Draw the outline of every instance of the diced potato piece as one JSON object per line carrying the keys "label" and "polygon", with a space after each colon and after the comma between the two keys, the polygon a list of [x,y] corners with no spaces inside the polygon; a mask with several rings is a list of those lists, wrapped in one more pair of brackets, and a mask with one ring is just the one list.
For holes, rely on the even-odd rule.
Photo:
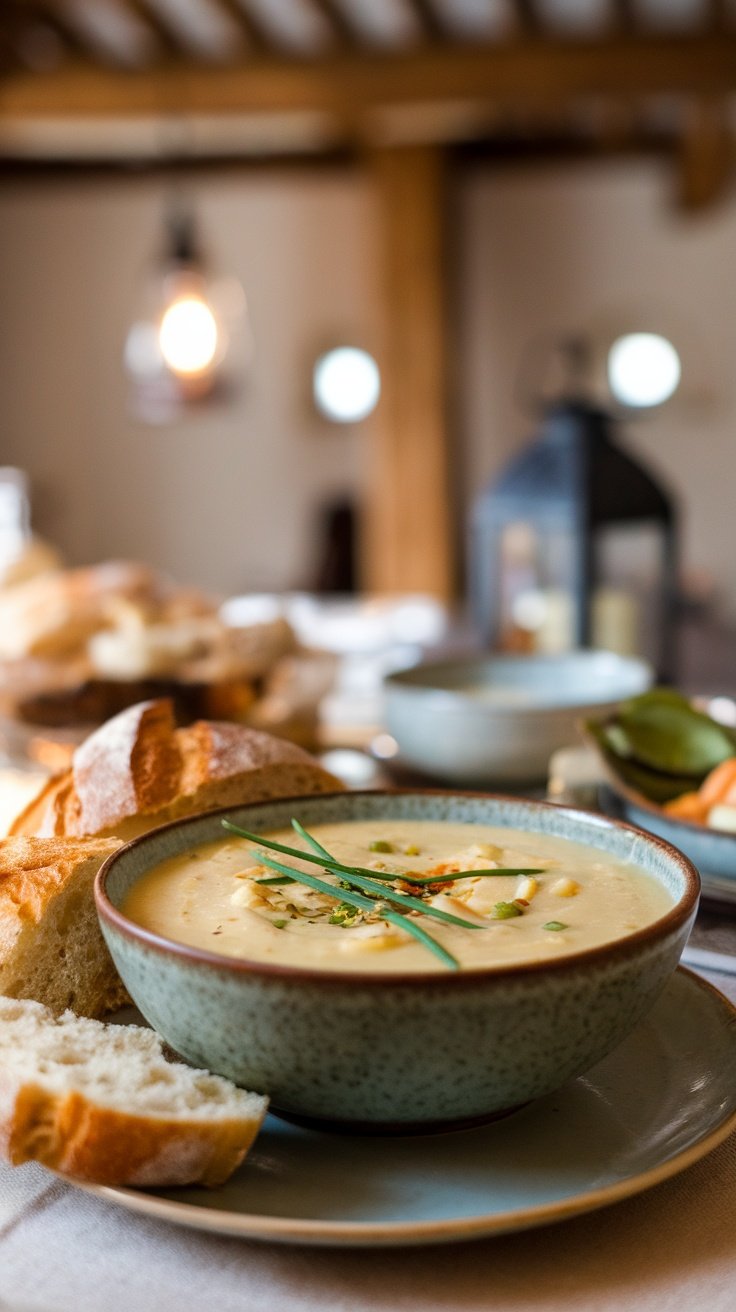
{"label": "diced potato piece", "polygon": [[268,900],[263,895],[262,891],[256,888],[251,880],[244,880],[239,882],[229,900],[232,905],[254,909],[259,909],[269,906]]}
{"label": "diced potato piece", "polygon": [[464,894],[464,900],[463,911],[471,910],[482,916],[488,916],[498,901],[506,899],[512,896],[509,887],[510,881],[503,878],[475,879],[468,895]]}
{"label": "diced potato piece", "polygon": [[550,888],[550,892],[561,897],[572,897],[578,894],[581,888],[580,884],[576,881],[568,877],[564,877],[555,881]]}
{"label": "diced potato piece", "polygon": [[521,879],[517,887],[515,894],[515,898],[527,901],[531,901],[539,890],[539,883],[534,877],[528,876]]}
{"label": "diced potato piece", "polygon": [[357,953],[368,953],[387,950],[403,945],[406,941],[407,935],[399,929],[387,929],[383,926],[375,925],[365,925],[346,930],[341,935],[338,941],[339,950],[348,954]]}
{"label": "diced potato piece", "polygon": [[428,905],[452,915],[457,915],[471,923],[485,923],[481,915],[477,915],[472,908],[470,901],[465,902],[445,893],[438,893],[428,899]]}
{"label": "diced potato piece", "polygon": [[477,843],[467,849],[466,855],[471,859],[483,858],[485,860],[498,861],[502,854],[502,849],[497,845],[486,843]]}

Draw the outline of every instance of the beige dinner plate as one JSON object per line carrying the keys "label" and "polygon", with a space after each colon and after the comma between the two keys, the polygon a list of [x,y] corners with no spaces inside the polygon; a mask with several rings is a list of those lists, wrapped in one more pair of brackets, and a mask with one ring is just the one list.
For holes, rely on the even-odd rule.
{"label": "beige dinner plate", "polygon": [[138,1190],[82,1185],[91,1193],[133,1211],[205,1231],[273,1242],[342,1246],[414,1245],[456,1241],[520,1230],[576,1216],[643,1191],[686,1168],[721,1143],[736,1126],[736,1008],[705,981],[680,968],[647,1018],[615,1051],[593,1069],[552,1094],[491,1125],[475,1130],[420,1137],[380,1138],[337,1135],[309,1130],[269,1117],[247,1161],[226,1184],[216,1189]]}

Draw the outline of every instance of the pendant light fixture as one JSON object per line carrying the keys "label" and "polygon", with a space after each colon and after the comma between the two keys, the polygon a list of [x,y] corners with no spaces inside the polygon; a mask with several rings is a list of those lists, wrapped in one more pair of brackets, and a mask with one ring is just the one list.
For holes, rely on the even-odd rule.
{"label": "pendant light fixture", "polygon": [[178,198],[169,207],[165,220],[164,246],[145,280],[139,313],[128,334],[123,355],[132,386],[131,405],[136,417],[151,424],[170,422],[187,410],[229,396],[248,366],[250,349],[243,290],[235,278],[214,278],[202,246],[191,207]]}

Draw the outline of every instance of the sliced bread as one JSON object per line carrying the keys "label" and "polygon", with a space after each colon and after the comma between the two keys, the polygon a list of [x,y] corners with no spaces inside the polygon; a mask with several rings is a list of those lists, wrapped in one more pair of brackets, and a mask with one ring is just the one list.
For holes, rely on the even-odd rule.
{"label": "sliced bread", "polygon": [[0,993],[15,998],[33,998],[49,1006],[56,1013],[71,1008],[83,1015],[98,1016],[115,1009],[129,999],[101,935],[94,902],[93,882],[101,863],[120,846],[114,839],[63,839],[28,837],[13,837],[0,841]]}
{"label": "sliced bread", "polygon": [[110,1185],[147,1187],[221,1183],[239,1165],[258,1132],[268,1106],[266,1097],[243,1091],[221,1077],[164,1059],[161,1039],[153,1031],[137,1026],[107,1025],[67,1013],[57,1018],[39,1003],[0,998],[0,1153],[15,1166],[32,1159],[76,1179]]}

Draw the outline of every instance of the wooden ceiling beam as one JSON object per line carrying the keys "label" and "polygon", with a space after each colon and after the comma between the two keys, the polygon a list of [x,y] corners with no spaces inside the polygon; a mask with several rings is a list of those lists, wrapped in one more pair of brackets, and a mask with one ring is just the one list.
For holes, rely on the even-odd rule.
{"label": "wooden ceiling beam", "polygon": [[36,25],[48,28],[58,39],[67,55],[83,59],[95,60],[99,58],[99,49],[86,40],[80,30],[69,18],[64,8],[52,0],[37,0],[22,5],[23,28],[20,33],[21,39],[23,30]]}
{"label": "wooden ceiling beam", "polygon": [[352,50],[360,48],[360,34],[350,20],[345,10],[338,0],[311,0],[312,6],[321,14],[331,34],[334,44],[342,49]]}
{"label": "wooden ceiling beam", "polygon": [[148,31],[153,36],[161,54],[168,58],[192,54],[191,49],[172,24],[168,22],[149,0],[122,0],[123,5]]}
{"label": "wooden ceiling beam", "polygon": [[635,0],[613,0],[613,12],[615,25],[619,32],[627,34],[635,33],[638,26],[638,19]]}
{"label": "wooden ceiling beam", "polygon": [[409,0],[409,6],[416,19],[424,38],[432,42],[450,40],[452,39],[452,33],[448,25],[436,7],[433,0]]}
{"label": "wooden ceiling beam", "polygon": [[733,29],[731,13],[728,0],[708,0],[708,28],[713,32],[722,33]]}
{"label": "wooden ceiling beam", "polygon": [[228,17],[244,36],[251,52],[260,55],[277,56],[282,53],[279,46],[265,25],[245,0],[241,3],[237,0],[212,0],[210,1]]}
{"label": "wooden ceiling beam", "polygon": [[736,90],[736,37],[717,35],[685,39],[643,37],[613,39],[604,43],[536,41],[475,48],[435,49],[432,45],[402,56],[344,54],[326,61],[250,59],[215,67],[182,59],[144,72],[71,64],[43,74],[10,70],[0,82],[0,121],[47,116],[159,116],[163,104],[189,114],[239,114],[300,111],[350,117],[397,106],[477,103],[501,109],[523,106],[555,106],[588,96],[645,96],[649,94],[722,95]]}
{"label": "wooden ceiling beam", "polygon": [[513,11],[519,30],[527,36],[535,36],[539,35],[543,27],[538,9],[537,0],[513,0]]}

